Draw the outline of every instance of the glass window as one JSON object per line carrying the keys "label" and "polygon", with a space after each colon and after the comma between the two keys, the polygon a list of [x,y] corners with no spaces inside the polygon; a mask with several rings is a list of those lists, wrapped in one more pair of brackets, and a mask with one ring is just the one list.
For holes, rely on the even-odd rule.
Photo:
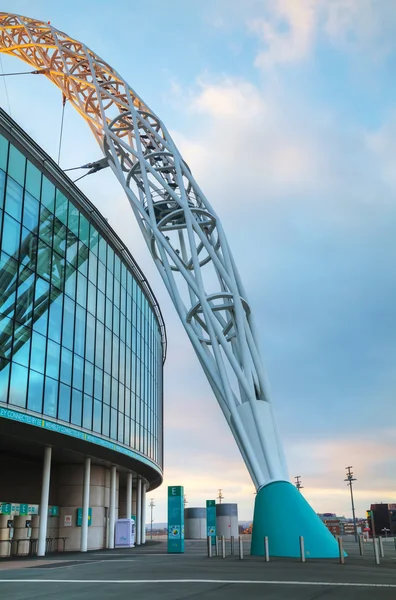
{"label": "glass window", "polygon": [[43,175],[42,182],[42,186],[41,199],[42,205],[48,209],[52,213],[54,213],[55,205],[55,186]]}
{"label": "glass window", "polygon": [[58,415],[58,419],[68,422],[70,422],[70,404],[71,388],[65,384],[61,383],[59,389],[59,396]]}
{"label": "glass window", "polygon": [[79,237],[80,239],[84,244],[88,246],[89,244],[89,223],[85,216],[80,213],[79,233]]}
{"label": "glass window", "polygon": [[130,420],[129,418],[125,418],[125,422],[124,427],[125,427],[124,434],[124,443],[128,445],[130,444]]}
{"label": "glass window", "polygon": [[41,172],[29,161],[27,161],[26,180],[25,186],[27,191],[33,196],[37,199],[40,199],[41,183]]}
{"label": "glass window", "polygon": [[120,443],[124,443],[124,417],[123,413],[119,412],[118,413],[118,432],[117,439]]}
{"label": "glass window", "polygon": [[11,377],[9,393],[9,402],[20,407],[26,407],[27,388],[28,374],[28,370],[26,367],[13,363],[11,370]]}
{"label": "glass window", "polygon": [[98,433],[101,433],[102,410],[102,403],[99,401],[95,399],[94,402],[93,426],[93,430]]}
{"label": "glass window", "polygon": [[66,346],[68,349],[72,350],[73,346],[74,328],[74,323],[75,303],[69,298],[65,295],[64,302],[64,313],[63,326],[62,345]]}
{"label": "glass window", "polygon": [[103,401],[104,403],[109,404],[110,404],[111,396],[111,377],[106,372],[104,375]]}
{"label": "glass window", "polygon": [[4,204],[5,185],[6,177],[5,173],[4,171],[0,169],[0,208],[3,208]]}
{"label": "glass window", "polygon": [[112,334],[110,330],[106,326],[105,331],[105,335],[104,358],[104,369],[107,373],[111,373],[111,369],[112,347]]}
{"label": "glass window", "polygon": [[28,230],[32,231],[37,228],[39,219],[39,203],[33,196],[26,192],[25,193],[24,205],[23,218],[23,224]]}
{"label": "glass window", "polygon": [[2,250],[6,252],[8,255],[12,255],[18,252],[20,243],[20,236],[21,228],[20,224],[11,217],[5,213],[4,218],[2,241]]}
{"label": "glass window", "polygon": [[102,262],[105,266],[106,264],[106,247],[107,245],[104,239],[100,235],[99,240],[99,258]]}
{"label": "glass window", "polygon": [[103,378],[103,372],[101,369],[95,368],[95,383],[94,394],[95,398],[99,399],[100,401],[102,398]]}
{"label": "glass window", "polygon": [[91,283],[92,282],[95,286],[97,282],[97,265],[98,261],[96,256],[91,252],[89,254],[89,262],[88,277]]}
{"label": "glass window", "polygon": [[85,276],[80,273],[78,273],[77,282],[77,301],[81,306],[86,307],[87,297],[87,280]]}
{"label": "glass window", "polygon": [[118,380],[113,377],[111,381],[111,406],[114,408],[118,408]]}
{"label": "glass window", "polygon": [[83,418],[83,427],[90,430],[92,429],[92,397],[88,395],[85,394],[84,397]]}
{"label": "glass window", "polygon": [[96,287],[90,282],[88,282],[88,309],[94,316],[96,313]]}
{"label": "glass window", "polygon": [[74,354],[74,358],[73,381],[73,387],[79,389],[77,390],[82,390],[83,386],[83,375],[84,361],[81,357],[76,354]]}
{"label": "glass window", "polygon": [[58,381],[49,377],[46,377],[45,380],[44,406],[44,414],[49,416],[56,417],[57,407],[58,385]]}
{"label": "glass window", "polygon": [[22,325],[16,325],[15,329],[13,349],[13,361],[19,364],[29,367],[29,362],[31,339],[31,329]]}
{"label": "glass window", "polygon": [[72,391],[72,402],[71,419],[71,423],[81,427],[82,415],[82,393],[74,389]]}
{"label": "glass window", "polygon": [[85,342],[85,325],[86,313],[84,309],[80,306],[76,304],[76,310],[75,333],[74,352],[80,355],[80,356],[84,356]]}
{"label": "glass window", "polygon": [[97,314],[97,319],[101,321],[103,323],[105,319],[105,297],[103,293],[99,291],[98,290],[97,299],[97,308],[96,306]]}
{"label": "glass window", "polygon": [[79,235],[79,212],[77,208],[71,203],[69,203],[69,216],[68,225],[69,229],[73,232],[76,237],[77,239]]}
{"label": "glass window", "polygon": [[52,301],[49,308],[49,325],[48,334],[49,338],[57,342],[60,342],[61,335],[62,317],[63,301],[63,297],[60,293],[57,297],[52,296]]}
{"label": "glass window", "polygon": [[7,167],[7,163],[8,153],[9,143],[7,139],[4,136],[0,135],[0,168],[6,171]]}
{"label": "glass window", "polygon": [[65,348],[62,348],[61,372],[61,381],[71,386],[72,371],[73,359],[73,355],[70,351]]}
{"label": "glass window", "polygon": [[102,434],[105,436],[109,437],[110,435],[110,408],[107,404],[103,404],[102,408],[103,412],[102,419]]}
{"label": "glass window", "polygon": [[42,413],[43,387],[44,383],[44,377],[42,373],[38,373],[30,369],[29,378],[28,403],[28,409],[40,413]]}
{"label": "glass window", "polygon": [[84,377],[84,392],[88,394],[93,395],[94,371],[94,367],[90,362],[86,361],[85,360]]}
{"label": "glass window", "polygon": [[8,176],[6,190],[5,209],[7,213],[15,218],[16,220],[21,221],[22,209],[23,187],[11,178]]}
{"label": "glass window", "polygon": [[106,275],[106,269],[104,265],[99,261],[98,264],[98,281],[97,283],[98,289],[105,293]]}
{"label": "glass window", "polygon": [[44,368],[46,353],[46,338],[38,332],[34,331],[32,335],[32,340],[31,363],[31,368],[41,373],[44,373]]}
{"label": "glass window", "polygon": [[92,252],[96,255],[97,255],[98,251],[98,247],[99,235],[97,231],[92,224],[91,226],[90,224],[90,230],[89,247]]}
{"label": "glass window", "polygon": [[65,285],[65,294],[71,298],[75,300],[76,294],[77,273],[74,267],[67,263],[66,268],[66,274],[65,278],[66,282]]}
{"label": "glass window", "polygon": [[102,369],[103,367],[103,356],[104,334],[104,325],[98,321],[96,324],[96,334],[95,357],[95,364]]}
{"label": "glass window", "polygon": [[8,168],[8,172],[11,177],[16,181],[23,186],[24,185],[25,175],[26,159],[24,155],[16,148],[12,145],[10,145],[9,157]]}
{"label": "glass window", "polygon": [[118,413],[116,409],[112,408],[111,407],[111,411],[110,432],[110,437],[115,440],[117,440],[117,435],[118,417]]}
{"label": "glass window", "polygon": [[51,377],[55,379],[59,378],[60,353],[60,345],[49,339],[47,349],[47,356],[46,375]]}
{"label": "glass window", "polygon": [[95,342],[95,320],[93,316],[88,312],[86,315],[87,320],[86,335],[86,342],[85,355],[86,359],[93,363],[94,362]]}

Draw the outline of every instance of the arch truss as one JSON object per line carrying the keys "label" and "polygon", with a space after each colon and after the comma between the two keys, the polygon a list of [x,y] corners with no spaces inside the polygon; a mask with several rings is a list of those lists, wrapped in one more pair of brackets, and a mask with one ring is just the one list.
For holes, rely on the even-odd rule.
{"label": "arch truss", "polygon": [[17,15],[0,12],[0,51],[19,58],[52,81],[88,124],[111,168],[125,191],[146,242],[226,419],[229,424],[256,487],[260,488],[269,481],[288,480],[287,471],[270,401],[266,395],[263,367],[248,300],[218,216],[198,185],[163,123],[114,69],[85,45],[46,23]]}

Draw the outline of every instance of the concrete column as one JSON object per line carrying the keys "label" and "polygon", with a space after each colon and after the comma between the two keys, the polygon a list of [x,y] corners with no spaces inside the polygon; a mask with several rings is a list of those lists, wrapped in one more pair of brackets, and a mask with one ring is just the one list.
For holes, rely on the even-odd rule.
{"label": "concrete column", "polygon": [[141,545],[141,534],[142,512],[142,480],[138,476],[137,483],[136,508],[136,545]]}
{"label": "concrete column", "polygon": [[116,466],[111,466],[110,491],[110,496],[109,519],[109,549],[114,549],[115,525],[116,498]]}
{"label": "concrete column", "polygon": [[42,484],[40,508],[40,518],[38,542],[38,547],[37,556],[45,556],[46,546],[46,535],[47,531],[48,509],[49,501],[50,479],[51,465],[52,447],[47,446],[44,451]]}
{"label": "concrete column", "polygon": [[126,518],[131,518],[132,514],[132,472],[129,472],[127,475],[126,499]]}
{"label": "concrete column", "polygon": [[81,539],[80,552],[86,552],[88,547],[88,518],[90,498],[90,483],[91,461],[90,457],[86,457],[84,463],[83,491],[82,512]]}
{"label": "concrete column", "polygon": [[141,543],[144,544],[146,543],[146,492],[147,486],[146,488],[146,483],[142,483],[142,522],[141,539]]}

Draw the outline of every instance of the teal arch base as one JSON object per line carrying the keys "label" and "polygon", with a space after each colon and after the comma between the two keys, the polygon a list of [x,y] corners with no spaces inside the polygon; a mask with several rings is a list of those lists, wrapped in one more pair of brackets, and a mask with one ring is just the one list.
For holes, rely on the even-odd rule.
{"label": "teal arch base", "polygon": [[269,552],[271,556],[288,557],[300,557],[299,537],[303,535],[304,541],[306,558],[335,558],[339,556],[339,549],[337,541],[295,486],[288,482],[282,481],[277,481],[264,486],[257,494],[255,503],[251,547],[251,554],[257,556],[264,556],[264,537],[268,535]]}

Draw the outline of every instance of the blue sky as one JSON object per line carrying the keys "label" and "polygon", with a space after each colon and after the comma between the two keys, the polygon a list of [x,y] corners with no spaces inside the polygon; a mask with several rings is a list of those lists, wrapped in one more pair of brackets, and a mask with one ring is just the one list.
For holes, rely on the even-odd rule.
{"label": "blue sky", "polygon": [[[357,512],[362,516],[369,502],[395,501],[396,383],[396,92],[395,88],[396,14],[388,0],[204,0],[199,3],[119,0],[116,12],[108,2],[54,2],[14,0],[3,2],[3,10],[41,18],[87,44],[116,68],[168,126],[198,181],[222,219],[256,315],[267,373],[292,476],[302,475],[305,495],[318,512],[332,511],[350,516],[349,493],[343,481],[345,465],[355,465]],[[165,391],[165,484],[184,485],[190,506],[200,506],[221,487],[226,501],[238,501],[240,518],[251,518],[255,490],[145,246],[123,195],[111,173],[102,172],[81,182],[81,187],[126,242],[148,276],[165,314],[169,341]],[[51,155],[56,156],[61,106],[60,92],[40,76],[6,79],[12,115]],[[100,152],[82,120],[67,106],[61,166],[66,168],[100,158]],[[154,491],[156,521],[166,520],[166,486]],[[23,70],[23,64],[3,56],[4,70]],[[8,111],[4,87],[0,81],[0,104]]]}

